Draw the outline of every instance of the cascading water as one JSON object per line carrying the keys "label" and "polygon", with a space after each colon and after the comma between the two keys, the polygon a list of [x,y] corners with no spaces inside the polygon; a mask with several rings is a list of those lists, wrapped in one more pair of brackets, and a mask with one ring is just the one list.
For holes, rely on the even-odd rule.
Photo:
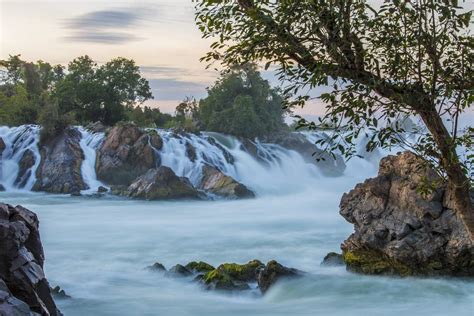
{"label": "cascading water", "polygon": [[41,157],[38,146],[39,140],[39,135],[40,127],[36,125],[24,125],[16,127],[0,127],[0,136],[4,143],[5,147],[1,154],[0,167],[0,182],[6,190],[31,190],[36,180],[36,170],[40,163]]}
{"label": "cascading water", "polygon": [[81,132],[82,136],[80,143],[81,148],[84,154],[84,159],[82,163],[81,168],[82,177],[85,183],[88,187],[88,189],[83,191],[83,193],[93,193],[97,192],[98,188],[102,186],[106,187],[107,186],[97,179],[95,167],[96,163],[96,152],[98,148],[101,144],[104,139],[105,135],[104,133],[94,133],[89,131],[82,127],[78,127],[78,130]]}

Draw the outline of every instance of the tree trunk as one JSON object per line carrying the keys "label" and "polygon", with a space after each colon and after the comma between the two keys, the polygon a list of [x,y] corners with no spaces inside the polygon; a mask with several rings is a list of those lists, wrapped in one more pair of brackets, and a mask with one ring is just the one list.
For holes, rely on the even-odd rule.
{"label": "tree trunk", "polygon": [[448,181],[445,202],[446,206],[452,209],[459,214],[470,234],[471,239],[474,239],[474,211],[470,196],[470,182],[463,169],[459,160],[453,140],[446,128],[441,118],[434,107],[430,105],[422,108],[417,111],[430,132],[441,154],[440,161],[447,174]]}

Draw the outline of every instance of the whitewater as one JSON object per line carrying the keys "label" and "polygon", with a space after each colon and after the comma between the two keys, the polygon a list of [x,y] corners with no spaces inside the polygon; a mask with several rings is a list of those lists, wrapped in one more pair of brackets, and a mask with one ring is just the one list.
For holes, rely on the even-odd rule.
{"label": "whitewater", "polygon": [[[376,175],[379,156],[370,160],[356,159],[349,161],[343,177],[324,177],[314,165],[308,163],[297,153],[272,144],[256,142],[260,159],[256,159],[241,149],[239,141],[232,137],[216,134],[174,136],[166,130],[157,130],[164,142],[160,155],[161,163],[173,169],[177,175],[188,177],[193,184],[200,180],[200,165],[210,162],[256,192],[257,198],[248,200],[184,201],[138,201],[109,196],[99,198],[88,194],[96,191],[102,184],[95,175],[95,151],[105,136],[101,133],[91,133],[81,128],[84,158],[81,170],[89,189],[79,197],[31,192],[39,159],[33,165],[27,181],[21,188],[15,182],[19,160],[27,149],[39,158],[39,126],[24,126],[15,128],[0,127],[0,135],[7,145],[2,155],[0,179],[7,191],[0,193],[1,200],[9,204],[22,205],[36,212],[40,220],[40,230],[46,257],[45,270],[51,286],[60,285],[73,299],[56,301],[64,315],[383,315],[415,314],[420,315],[472,315],[474,308],[474,282],[460,279],[426,278],[394,278],[356,275],[345,271],[344,267],[321,267],[320,262],[329,251],[338,251],[341,243],[354,229],[337,212],[341,196],[363,180]],[[264,262],[274,259],[285,265],[309,272],[308,277],[279,283],[262,298],[253,292],[229,294],[204,291],[197,284],[184,280],[170,279],[143,268],[159,261],[168,268],[178,263],[200,260],[216,265],[226,262],[244,263],[255,258]],[[193,162],[186,157],[186,141],[193,144],[198,158]],[[218,147],[223,146],[233,157],[233,164]],[[211,136],[217,143],[208,141]]]}

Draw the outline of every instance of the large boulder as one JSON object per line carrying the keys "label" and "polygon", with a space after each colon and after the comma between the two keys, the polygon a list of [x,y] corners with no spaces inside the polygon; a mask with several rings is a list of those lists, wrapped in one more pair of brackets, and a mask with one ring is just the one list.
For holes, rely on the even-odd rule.
{"label": "large boulder", "polygon": [[80,132],[74,127],[67,128],[57,136],[46,141],[41,144],[41,161],[36,173],[37,180],[33,187],[33,191],[43,191],[53,193],[70,193],[77,194],[82,190],[87,189],[87,185],[83,181],[81,170],[81,166],[84,159],[84,154],[81,148],[80,143],[82,136]]}
{"label": "large boulder", "polygon": [[23,188],[30,177],[32,172],[31,168],[35,165],[36,161],[36,159],[34,154],[30,149],[26,149],[22,156],[22,157],[19,162],[19,169],[17,177],[15,180],[15,185],[20,188]]}
{"label": "large boulder", "polygon": [[159,168],[151,169],[145,174],[139,177],[124,191],[120,194],[129,197],[150,200],[163,200],[186,199],[198,199],[202,198],[202,194],[192,186],[188,179],[179,177],[169,168],[161,165]]}
{"label": "large boulder", "polygon": [[156,150],[161,149],[162,141],[159,135],[155,132],[148,132],[141,129],[132,124],[118,125],[111,129],[107,134],[105,139],[97,153],[96,166],[97,178],[105,182],[114,185],[129,185],[133,180],[147,172],[149,169],[158,167],[158,160]]}
{"label": "large boulder", "polygon": [[5,204],[0,204],[0,315],[33,315],[33,314],[57,316],[61,314],[54,302],[48,282],[43,271],[44,255],[39,233],[39,222],[36,214],[20,206],[15,207]]}
{"label": "large boulder", "polygon": [[341,156],[337,155],[334,157],[330,154],[322,150],[300,133],[295,133],[284,132],[265,136],[262,141],[279,145],[284,148],[298,152],[306,162],[315,164],[325,176],[338,176],[342,175],[346,167],[344,160]]}
{"label": "large boulder", "polygon": [[[378,176],[358,185],[348,193],[343,195],[340,205],[340,214],[348,221],[354,225],[355,231],[342,245],[344,260],[349,270],[370,274],[429,275],[474,276],[474,242],[459,216],[451,209],[444,207],[445,185],[436,172],[428,167],[424,160],[409,151],[395,156],[389,156],[381,160]],[[432,191],[421,190],[427,183],[435,186]]]}
{"label": "large boulder", "polygon": [[202,169],[202,179],[198,187],[203,190],[222,197],[238,199],[236,198],[250,198],[255,197],[255,194],[244,185],[238,182],[231,177],[224,174],[220,171],[214,167],[208,165],[204,165]]}

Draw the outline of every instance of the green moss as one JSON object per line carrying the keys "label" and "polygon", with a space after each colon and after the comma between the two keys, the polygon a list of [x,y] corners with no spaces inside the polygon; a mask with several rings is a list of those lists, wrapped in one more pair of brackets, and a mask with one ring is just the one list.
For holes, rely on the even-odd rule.
{"label": "green moss", "polygon": [[252,260],[246,264],[226,263],[221,265],[216,269],[228,274],[232,278],[236,280],[243,281],[252,281],[256,279],[257,270],[264,265],[263,263],[257,260]]}
{"label": "green moss", "polygon": [[218,269],[215,269],[205,274],[202,280],[208,289],[220,290],[231,291],[236,291],[247,290],[251,288],[247,284],[234,280],[233,278],[223,271]]}
{"label": "green moss", "polygon": [[379,252],[372,250],[356,250],[354,251],[347,251],[343,253],[343,258],[349,270],[360,273],[368,274],[385,275],[383,274],[406,276],[413,275],[413,271],[410,267],[399,262],[388,258]]}
{"label": "green moss", "polygon": [[193,271],[199,273],[206,273],[211,271],[215,269],[213,266],[205,262],[199,261],[201,262],[192,261],[194,262],[190,262],[185,266],[188,270]]}

